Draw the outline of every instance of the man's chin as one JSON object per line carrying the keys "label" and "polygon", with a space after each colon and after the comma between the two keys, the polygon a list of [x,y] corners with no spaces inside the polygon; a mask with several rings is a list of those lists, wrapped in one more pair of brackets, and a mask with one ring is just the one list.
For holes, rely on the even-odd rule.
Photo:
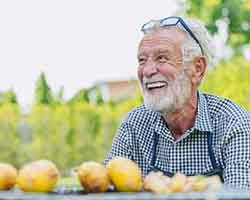
{"label": "man's chin", "polygon": [[156,112],[158,112],[162,113],[167,111],[173,108],[174,107],[174,103],[172,98],[166,93],[158,95],[152,95],[148,93],[144,93],[144,103],[146,107],[147,108]]}
{"label": "man's chin", "polygon": [[158,107],[150,106],[145,104],[146,108],[154,112],[156,112],[164,116],[171,114],[173,112],[174,112],[173,108],[169,108],[163,107],[165,108],[160,107],[162,108]]}
{"label": "man's chin", "polygon": [[170,106],[163,105],[162,103],[144,101],[144,104],[146,108],[155,112],[163,113],[167,113],[165,112],[168,111],[171,109]]}

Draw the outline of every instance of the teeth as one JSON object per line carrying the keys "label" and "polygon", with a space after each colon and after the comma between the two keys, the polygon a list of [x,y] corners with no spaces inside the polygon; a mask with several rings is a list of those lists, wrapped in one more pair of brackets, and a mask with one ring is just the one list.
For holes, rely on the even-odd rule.
{"label": "teeth", "polygon": [[149,89],[163,87],[167,85],[167,83],[165,82],[155,82],[151,83],[146,83],[146,87]]}

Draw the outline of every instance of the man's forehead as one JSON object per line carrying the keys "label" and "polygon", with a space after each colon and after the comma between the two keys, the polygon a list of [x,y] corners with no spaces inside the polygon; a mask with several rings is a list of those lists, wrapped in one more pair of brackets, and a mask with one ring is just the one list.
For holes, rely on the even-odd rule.
{"label": "man's forehead", "polygon": [[145,34],[139,44],[139,48],[140,48],[145,45],[161,44],[164,45],[164,43],[180,44],[183,41],[184,37],[185,36],[183,31],[175,27],[172,27],[168,28],[160,28],[152,31],[152,32]]}

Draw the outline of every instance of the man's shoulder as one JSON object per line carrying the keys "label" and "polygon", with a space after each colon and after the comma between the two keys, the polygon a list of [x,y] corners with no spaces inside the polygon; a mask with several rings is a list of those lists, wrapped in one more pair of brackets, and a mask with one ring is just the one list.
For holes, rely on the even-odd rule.
{"label": "man's shoulder", "polygon": [[159,115],[155,112],[146,108],[145,105],[141,105],[141,106],[136,107],[128,112],[124,119],[123,119],[122,123],[125,123],[134,126],[142,126],[149,125],[155,121],[155,120],[158,116]]}
{"label": "man's shoulder", "polygon": [[243,119],[246,117],[250,117],[250,112],[248,111],[238,104],[227,98],[219,96],[213,95],[214,94],[203,93],[206,99],[208,107],[208,110],[212,118],[218,116],[224,115],[225,116],[239,120]]}

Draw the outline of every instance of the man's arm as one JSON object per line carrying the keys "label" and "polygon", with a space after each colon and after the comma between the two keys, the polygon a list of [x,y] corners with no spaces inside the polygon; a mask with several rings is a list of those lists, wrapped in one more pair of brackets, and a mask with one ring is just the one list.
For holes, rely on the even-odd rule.
{"label": "man's arm", "polygon": [[125,157],[131,159],[132,146],[130,138],[132,131],[128,124],[124,123],[119,127],[119,128],[113,140],[112,146],[110,151],[107,155],[105,160],[104,161],[105,166],[108,162],[110,160],[114,157],[119,156]]}
{"label": "man's arm", "polygon": [[247,117],[244,122],[238,122],[232,129],[232,131],[229,138],[228,138],[224,154],[225,164],[226,167],[223,173],[224,178],[225,182],[225,185],[230,186],[234,188],[245,189],[250,189],[250,118],[248,117]]}

